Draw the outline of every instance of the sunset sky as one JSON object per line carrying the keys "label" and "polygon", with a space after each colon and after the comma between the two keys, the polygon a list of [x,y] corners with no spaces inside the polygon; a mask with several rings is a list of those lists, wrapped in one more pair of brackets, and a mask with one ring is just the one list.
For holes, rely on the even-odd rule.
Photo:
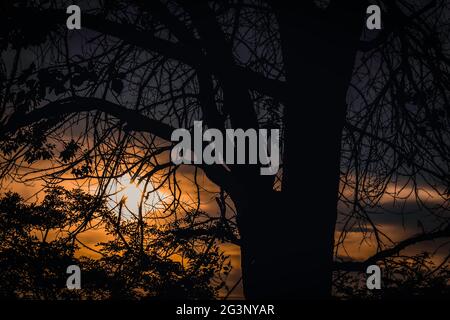
{"label": "sunset sky", "polygon": [[[431,228],[434,224],[433,219],[418,208],[413,190],[406,188],[396,189],[394,185],[388,188],[380,203],[385,210],[375,209],[371,217],[379,229],[386,234],[394,241],[399,241],[422,232],[418,224],[418,220],[427,228]],[[347,231],[344,243],[339,247],[338,256],[346,260],[353,260],[362,261],[376,253],[375,237],[370,231],[355,227]],[[112,209],[121,199],[126,198],[126,207],[130,210],[129,215],[137,212],[144,187],[132,181],[129,175],[125,175],[110,187],[111,195],[110,200]],[[230,257],[233,269],[228,278],[227,285],[231,287],[240,282],[229,297],[239,299],[243,298],[240,264],[240,250],[238,246],[228,243],[220,244],[221,249]],[[44,185],[42,181],[38,180],[25,183],[10,183],[2,192],[10,191],[17,192],[30,202],[37,201],[39,202],[43,194],[42,189]],[[213,215],[218,215],[217,205],[214,199],[217,188],[202,174],[199,180],[202,186],[200,193],[200,209]],[[449,244],[442,240],[437,240],[420,243],[407,248],[403,253],[414,255],[425,251],[431,252],[440,245],[444,245],[433,255],[433,261],[438,265],[448,254]],[[81,233],[77,238],[85,245],[95,250],[97,243],[111,240],[100,225]],[[194,205],[197,201],[191,197],[196,191],[193,181],[193,172],[189,167],[185,167],[180,178],[180,185],[184,192],[183,201]],[[170,198],[170,192],[161,189],[151,195],[146,203],[149,214],[158,212],[163,207],[162,203]],[[60,184],[68,189],[79,188],[94,194],[96,190],[96,185],[93,181],[89,184],[82,180],[80,181],[65,181]],[[423,200],[428,204],[437,203],[443,199],[435,190],[428,188],[422,188],[418,192]],[[81,245],[77,255],[98,258],[98,254]],[[337,242],[341,234],[342,224],[338,223],[336,229],[335,238]],[[278,218],[282,220],[282,213],[278,213]],[[398,199],[394,201],[393,194],[397,195]],[[46,165],[44,163],[40,163],[37,167]],[[302,214],[301,207],[297,211]]]}

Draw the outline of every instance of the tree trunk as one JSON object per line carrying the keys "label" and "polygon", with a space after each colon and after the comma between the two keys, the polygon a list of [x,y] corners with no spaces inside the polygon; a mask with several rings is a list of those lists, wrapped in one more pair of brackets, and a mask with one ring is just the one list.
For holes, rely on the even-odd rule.
{"label": "tree trunk", "polygon": [[281,193],[255,188],[237,206],[240,217],[238,221],[242,238],[242,266],[245,294],[247,298],[280,298],[284,299],[305,298],[329,298],[331,293],[334,235],[337,212],[337,203],[339,183],[341,138],[346,111],[346,95],[353,68],[360,32],[363,25],[363,7],[357,12],[342,11],[338,17],[329,16],[325,19],[312,18],[303,12],[284,6],[278,12],[284,62],[289,90],[286,106],[287,112],[285,124],[285,146],[282,189]]}

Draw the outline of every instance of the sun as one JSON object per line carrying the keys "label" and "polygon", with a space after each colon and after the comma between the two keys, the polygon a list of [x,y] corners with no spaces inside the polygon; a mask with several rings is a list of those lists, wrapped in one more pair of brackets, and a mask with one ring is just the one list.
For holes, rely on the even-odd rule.
{"label": "sun", "polygon": [[155,190],[149,182],[145,188],[144,183],[137,183],[131,180],[130,175],[125,175],[116,180],[111,191],[112,196],[111,199],[115,206],[116,205],[121,202],[123,203],[128,215],[137,215],[142,204],[142,209],[146,212],[152,210],[156,210],[161,204],[163,200],[160,192]]}

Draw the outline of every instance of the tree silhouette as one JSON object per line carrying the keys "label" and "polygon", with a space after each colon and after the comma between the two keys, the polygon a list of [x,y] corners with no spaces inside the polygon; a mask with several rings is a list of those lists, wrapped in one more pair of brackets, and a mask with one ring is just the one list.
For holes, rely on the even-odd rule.
{"label": "tree silhouette", "polygon": [[[1,90],[1,178],[23,182],[41,178],[51,185],[71,180],[98,182],[97,195],[102,198],[110,192],[111,183],[125,174],[145,185],[141,204],[159,190],[167,189],[171,196],[164,201],[165,211],[176,219],[199,212],[201,195],[212,181],[212,196],[218,207],[205,221],[220,221],[224,231],[217,232],[217,239],[240,245],[244,290],[246,298],[267,298],[330,297],[334,270],[363,270],[367,265],[380,262],[390,265],[391,258],[415,243],[450,236],[448,197],[450,184],[449,129],[450,110],[448,97],[449,79],[448,4],[444,1],[374,1],[382,7],[383,27],[380,31],[365,30],[367,1],[303,1],[295,4],[276,1],[137,1],[98,1],[82,3],[82,31],[68,31],[65,25],[67,1],[6,1],[2,3],[0,47],[3,51]],[[211,165],[175,166],[169,159],[171,133],[176,128],[192,128],[193,120],[201,120],[209,128],[282,128],[282,168],[276,176],[260,176],[258,165]],[[398,242],[382,231],[374,220],[374,215],[387,211],[383,200],[387,197],[396,202],[406,202],[413,198],[424,215],[433,220],[423,227],[420,234]],[[363,230],[366,240],[375,239],[378,253],[364,261],[343,261],[341,251],[348,232],[357,228]],[[197,206],[182,199],[187,192]],[[139,209],[138,221],[144,221],[144,210]],[[431,191],[434,197],[432,204],[427,200]]]}
{"label": "tree silhouette", "polygon": [[[223,285],[230,268],[225,257],[212,242],[214,232],[218,229],[218,225],[206,225],[201,229],[209,231],[198,235],[198,228],[191,225],[196,220],[190,215],[190,222],[185,219],[175,222],[176,226],[171,225],[158,228],[148,223],[142,225],[138,219],[118,220],[116,213],[108,208],[106,203],[98,198],[78,190],[68,191],[60,187],[46,191],[45,199],[38,205],[25,203],[18,194],[9,193],[0,199],[0,251],[1,281],[0,298],[51,299],[140,299],[163,298],[206,299],[215,297]],[[99,244],[96,253],[101,256],[97,259],[74,255],[78,247],[86,245],[79,239],[79,236],[103,223],[111,239]],[[78,265],[82,271],[82,290],[66,290],[66,270],[69,265]],[[204,243],[209,244],[207,251],[193,250],[192,241],[199,247]],[[182,236],[177,235],[188,227],[190,231]],[[139,228],[145,233],[144,238],[139,237]],[[175,255],[182,259],[178,261],[174,260]],[[141,245],[141,238],[146,249]],[[79,228],[87,223],[87,227]]]}

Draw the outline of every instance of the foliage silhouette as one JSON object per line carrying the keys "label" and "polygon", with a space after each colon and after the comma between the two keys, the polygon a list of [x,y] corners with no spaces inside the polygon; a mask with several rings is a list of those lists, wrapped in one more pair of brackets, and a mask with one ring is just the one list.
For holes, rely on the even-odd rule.
{"label": "foliage silhouette", "polygon": [[[230,269],[227,259],[213,243],[207,252],[199,252],[194,248],[205,243],[210,244],[213,237],[204,232],[201,237],[187,234],[183,237],[176,236],[175,232],[183,230],[178,220],[176,229],[174,226],[156,228],[148,223],[142,226],[145,234],[144,240],[147,250],[142,251],[136,230],[139,226],[137,221],[129,220],[120,222],[103,201],[79,190],[70,191],[60,188],[47,190],[44,200],[39,204],[26,204],[18,194],[9,193],[0,199],[0,256],[1,276],[0,297],[4,299],[20,298],[25,299],[151,299],[155,298],[204,299],[214,298],[223,286]],[[75,231],[88,221],[98,221],[96,228],[103,224],[110,236],[110,240],[96,245],[97,258],[76,255],[77,250],[83,243],[77,239],[85,231]],[[78,265],[81,269],[81,290],[66,290],[66,270],[69,265]]]}

